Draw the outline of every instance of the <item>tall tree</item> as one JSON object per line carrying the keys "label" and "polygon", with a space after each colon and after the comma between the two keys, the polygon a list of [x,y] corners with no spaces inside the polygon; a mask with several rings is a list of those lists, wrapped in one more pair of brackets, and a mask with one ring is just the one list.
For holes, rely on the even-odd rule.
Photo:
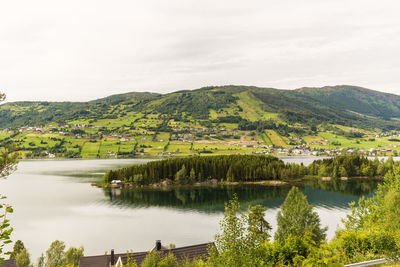
{"label": "tall tree", "polygon": [[78,267],[79,265],[80,259],[83,255],[84,248],[82,247],[79,248],[71,247],[66,251],[65,250],[66,247],[64,242],[57,240],[52,242],[49,248],[43,256],[43,253],[38,260],[37,267]]}
{"label": "tall tree", "polygon": [[30,267],[31,265],[30,255],[26,248],[23,248],[20,253],[16,256],[16,263],[17,267]]}
{"label": "tall tree", "polygon": [[183,165],[181,169],[176,173],[175,177],[175,181],[180,184],[185,183],[185,181],[187,177],[187,173],[185,165]]}
{"label": "tall tree", "polygon": [[17,240],[14,244],[13,250],[11,254],[10,255],[10,259],[15,259],[18,254],[20,254],[25,247],[23,242],[21,240]]}
{"label": "tall tree", "polygon": [[62,266],[65,260],[65,251],[64,253],[65,246],[64,242],[57,240],[51,243],[50,248],[46,251],[46,260],[45,267],[57,267]]}
{"label": "tall tree", "polygon": [[236,195],[234,195],[233,199],[226,204],[224,217],[220,224],[220,232],[215,237],[215,243],[219,253],[214,249],[211,250],[210,266],[230,266],[234,267],[251,266],[259,266],[258,257],[263,248],[264,243],[268,240],[269,236],[270,225],[265,221],[264,217],[266,209],[262,206],[248,207],[247,211],[239,215],[241,209]]}
{"label": "tall tree", "polygon": [[248,229],[248,233],[254,234],[254,238],[256,242],[263,242],[269,239],[270,236],[269,233],[272,229],[272,228],[269,223],[265,220],[264,215],[265,217],[266,208],[260,205],[255,205],[257,206],[249,206],[248,209],[247,221]]}
{"label": "tall tree", "polygon": [[196,182],[196,173],[194,169],[195,168],[192,168],[189,175],[189,179],[190,183],[192,183]]}
{"label": "tall tree", "polygon": [[312,205],[309,204],[305,195],[296,187],[292,187],[287,196],[278,213],[277,218],[278,228],[275,234],[275,238],[282,246],[286,241],[289,235],[303,237],[308,232],[312,233],[313,239],[317,244],[326,239],[326,234],[327,228],[321,228],[320,219],[317,213],[313,209]]}
{"label": "tall tree", "polygon": [[84,248],[82,247],[79,248],[71,247],[65,252],[65,262],[66,266],[77,267],[78,267],[80,262],[80,258],[84,255]]}

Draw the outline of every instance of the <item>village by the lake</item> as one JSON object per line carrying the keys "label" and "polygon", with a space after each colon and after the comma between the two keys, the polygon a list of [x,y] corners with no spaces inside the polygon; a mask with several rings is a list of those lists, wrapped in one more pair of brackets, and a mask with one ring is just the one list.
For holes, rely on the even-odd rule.
{"label": "village by the lake", "polygon": [[0,2],[0,267],[333,267],[400,266],[400,29],[400,1],[330,0],[279,1],[193,0],[122,0],[118,1],[96,0],[22,0]]}

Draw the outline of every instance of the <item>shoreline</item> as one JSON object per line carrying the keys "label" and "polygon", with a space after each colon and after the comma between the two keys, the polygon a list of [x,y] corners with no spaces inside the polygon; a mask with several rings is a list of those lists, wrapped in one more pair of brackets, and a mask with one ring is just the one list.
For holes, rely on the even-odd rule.
{"label": "shoreline", "polygon": [[305,182],[314,180],[326,182],[329,181],[343,181],[366,180],[382,180],[385,178],[381,176],[376,176],[374,177],[342,177],[338,178],[328,177],[307,177],[290,180],[272,180],[250,181],[240,181],[236,182],[218,181],[214,179],[204,182],[199,182],[192,184],[173,184],[172,182],[164,181],[163,182],[146,185],[122,184],[109,184],[105,185],[93,183],[91,185],[99,188],[122,189],[133,189],[137,188],[144,189],[167,189],[185,187],[190,187],[215,186],[225,186],[248,185],[273,186],[283,186]]}
{"label": "shoreline", "polygon": [[[196,154],[186,155],[166,157],[151,156],[131,157],[102,157],[98,158],[94,157],[80,157],[74,158],[60,157],[48,158],[50,157],[27,158],[20,158],[17,160],[22,160],[27,161],[32,160],[120,160],[127,159],[125,160],[134,159],[160,160],[178,158],[185,158],[187,157],[200,156]],[[282,159],[299,157],[300,158],[331,158],[335,156],[325,155],[282,155],[270,154],[266,155],[262,154],[257,155],[271,156],[276,157]],[[229,155],[233,154],[214,154],[216,155],[209,154],[199,155],[201,156],[214,156]],[[239,153],[234,155],[256,155],[254,154],[243,154]]]}

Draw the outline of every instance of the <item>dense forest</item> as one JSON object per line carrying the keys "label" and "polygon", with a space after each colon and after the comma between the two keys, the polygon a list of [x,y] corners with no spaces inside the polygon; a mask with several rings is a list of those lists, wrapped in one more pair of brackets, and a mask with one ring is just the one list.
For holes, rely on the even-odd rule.
{"label": "dense forest", "polygon": [[120,180],[126,183],[138,185],[147,185],[166,181],[170,181],[176,184],[190,184],[215,179],[220,182],[252,182],[266,180],[286,180],[302,178],[306,176],[331,177],[333,178],[348,177],[371,177],[384,176],[396,163],[390,158],[385,162],[377,159],[371,160],[365,157],[356,155],[350,156],[340,156],[333,158],[314,161],[309,167],[302,164],[286,163],[276,157],[259,155],[227,155],[225,156],[209,156],[199,157],[177,158],[149,162],[145,164],[135,165],[117,170],[111,170],[104,175],[102,183],[107,184],[114,180]]}

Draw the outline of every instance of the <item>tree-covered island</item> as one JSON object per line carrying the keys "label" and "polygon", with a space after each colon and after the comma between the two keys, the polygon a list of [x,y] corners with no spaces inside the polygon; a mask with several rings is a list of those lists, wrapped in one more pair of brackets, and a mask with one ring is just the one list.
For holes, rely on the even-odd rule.
{"label": "tree-covered island", "polygon": [[106,186],[114,181],[119,180],[124,184],[136,186],[142,186],[159,184],[170,185],[200,184],[207,183],[253,182],[274,181],[291,181],[311,177],[322,177],[327,179],[342,178],[342,179],[359,177],[376,178],[383,177],[388,171],[393,170],[394,165],[399,165],[390,158],[385,161],[376,158],[372,160],[362,156],[357,155],[349,156],[340,156],[332,158],[317,160],[308,166],[302,164],[290,163],[285,163],[277,157],[260,155],[226,155],[222,156],[214,156],[175,158],[157,161],[152,161],[145,164],[135,165],[117,170],[110,170],[103,177],[102,184]]}

